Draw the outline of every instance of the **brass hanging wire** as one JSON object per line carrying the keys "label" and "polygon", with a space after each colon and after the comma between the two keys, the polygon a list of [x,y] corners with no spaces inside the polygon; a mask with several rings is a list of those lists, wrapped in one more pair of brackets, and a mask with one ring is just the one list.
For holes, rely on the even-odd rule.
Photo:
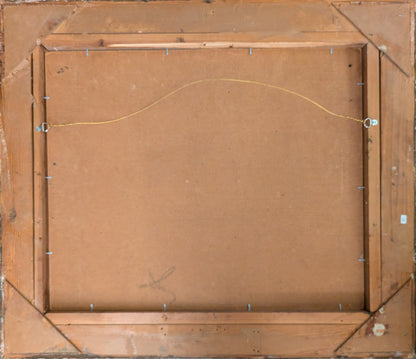
{"label": "brass hanging wire", "polygon": [[334,117],[352,120],[366,125],[370,119],[366,119],[364,120],[350,116],[335,113],[310,98],[290,89],[267,83],[255,81],[231,78],[210,78],[208,79],[203,79],[194,81],[187,83],[159,98],[153,102],[132,113],[113,119],[102,121],[81,122],[63,123],[59,124],[47,123],[42,123],[42,131],[47,132],[50,128],[57,127],[65,127],[83,125],[103,125],[118,122],[130,118],[143,112],[151,108],[160,103],[164,100],[189,87],[204,83],[213,82],[226,82],[246,84],[256,85],[278,90],[298,97],[308,102]]}

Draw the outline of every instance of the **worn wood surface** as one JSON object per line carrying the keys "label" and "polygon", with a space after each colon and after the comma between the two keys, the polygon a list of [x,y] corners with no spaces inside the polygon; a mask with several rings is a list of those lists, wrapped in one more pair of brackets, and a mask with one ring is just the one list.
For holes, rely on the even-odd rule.
{"label": "worn wood surface", "polygon": [[81,7],[76,11],[76,15],[69,18],[56,29],[55,33],[73,34],[92,33],[221,33],[233,32],[237,33],[254,32],[284,33],[292,32],[339,31],[355,31],[354,26],[344,18],[326,1],[315,1],[309,4],[299,1],[264,2],[252,1],[224,3],[220,2],[204,3],[197,1],[171,1],[164,3],[154,3],[150,6],[145,3],[123,3],[116,7],[107,3],[99,3],[94,6],[86,5]]}
{"label": "worn wood surface", "polygon": [[180,312],[150,312],[139,313],[135,312],[101,313],[76,312],[72,313],[64,312],[51,312],[47,314],[48,318],[57,325],[109,325],[132,324],[138,325],[161,324],[182,324],[191,325],[213,324],[218,325],[229,324],[344,324],[348,325],[361,324],[368,319],[368,312],[323,312],[319,313],[303,312],[293,312],[289,313],[281,312],[276,313],[246,312],[237,313],[231,312],[196,312],[192,313]]}
{"label": "worn wood surface", "polygon": [[354,331],[356,325],[262,325],[247,325],[142,325],[138,326],[130,325],[105,326],[87,325],[57,326],[69,338],[85,353],[96,355],[110,355],[123,356],[146,355],[165,356],[170,355],[184,357],[200,357],[249,356],[278,355],[297,357],[325,357],[332,356],[335,348]]}
{"label": "worn wood surface", "polygon": [[31,121],[32,113],[31,74],[30,59],[27,59],[20,73],[14,77],[12,81],[4,82],[2,88],[2,121],[1,144],[1,195],[2,253],[2,273],[9,280],[14,283],[27,298],[32,300],[34,295],[33,274],[33,202],[32,161],[32,125]]}
{"label": "worn wood surface", "polygon": [[382,223],[381,227],[382,235],[382,292],[383,302],[389,297],[406,281],[414,271],[413,253],[414,223],[414,140],[413,130],[414,122],[414,103],[413,99],[414,87],[413,81],[405,76],[389,59],[381,57],[381,146],[383,166],[381,179]]}

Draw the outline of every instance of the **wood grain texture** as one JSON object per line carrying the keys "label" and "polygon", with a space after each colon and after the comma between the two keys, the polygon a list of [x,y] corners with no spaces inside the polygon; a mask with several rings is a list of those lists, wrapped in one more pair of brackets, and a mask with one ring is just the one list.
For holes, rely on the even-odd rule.
{"label": "wood grain texture", "polygon": [[247,313],[242,312],[238,313],[212,312],[208,313],[200,312],[187,313],[175,312],[156,312],[152,313],[146,312],[139,313],[135,312],[120,312],[96,313],[80,312],[76,313],[64,312],[51,312],[46,315],[51,321],[57,325],[109,325],[132,324],[139,325],[162,324],[175,324],[192,325],[213,324],[217,325],[232,324],[332,324],[360,325],[369,318],[368,312],[351,312],[329,313],[297,312],[286,313],[282,312],[268,313],[255,312]]}
{"label": "wood grain texture", "polygon": [[85,353],[92,355],[121,356],[163,356],[198,357],[250,356],[274,355],[297,357],[326,357],[334,355],[335,348],[353,332],[356,326],[352,325],[236,325],[120,325],[113,326],[108,325],[67,325],[58,328]]}
{"label": "wood grain texture", "polygon": [[378,309],[381,304],[381,246],[380,229],[381,225],[380,200],[380,163],[381,159],[380,148],[380,91],[379,50],[369,43],[363,50],[365,67],[364,74],[365,91],[364,100],[364,109],[366,118],[376,119],[379,123],[376,125],[364,130],[364,183],[365,203],[364,207],[365,215],[365,256],[366,260],[365,265],[366,279],[365,283],[366,309],[370,311],[374,311]]}
{"label": "wood grain texture", "polygon": [[2,274],[16,285],[21,292],[29,299],[33,300],[33,219],[32,148],[32,105],[31,82],[31,66],[30,59],[27,59],[22,70],[2,86],[2,122],[1,145],[1,199],[2,245],[3,249],[2,256]]}
{"label": "wood grain texture", "polygon": [[244,48],[272,48],[305,47],[361,47],[368,41],[358,32],[319,32],[271,33],[263,33],[259,32],[247,33],[206,33],[190,34],[184,33],[162,34],[50,34],[42,44],[50,51],[75,50],[82,50],[137,49],[165,48],[174,49],[223,47]]}
{"label": "wood grain texture", "polygon": [[[387,58],[381,57],[381,128],[382,172],[381,182],[382,188],[381,196],[382,206],[382,294],[383,302],[394,293],[410,276],[414,269],[413,257],[414,247],[414,144],[413,131],[414,127],[414,84],[412,79],[408,78],[402,73]],[[402,215],[406,216],[406,223],[401,223]]]}
{"label": "wood grain texture", "polygon": [[63,23],[56,29],[55,33],[193,33],[197,32],[210,33],[243,32],[286,32],[289,28],[292,32],[325,31],[356,31],[352,25],[345,19],[326,1],[316,1],[307,3],[299,1],[262,2],[252,1],[224,3],[220,2],[204,3],[197,1],[170,1],[163,3],[123,3],[118,6],[104,3],[84,4],[77,10],[76,14]]}

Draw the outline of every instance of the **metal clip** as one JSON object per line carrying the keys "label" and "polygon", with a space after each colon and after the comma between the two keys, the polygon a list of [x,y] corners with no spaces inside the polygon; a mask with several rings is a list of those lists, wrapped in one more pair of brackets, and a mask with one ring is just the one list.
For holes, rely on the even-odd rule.
{"label": "metal clip", "polygon": [[376,119],[366,118],[363,123],[363,126],[368,129],[368,128],[378,125],[378,120]]}
{"label": "metal clip", "polygon": [[43,122],[41,125],[41,131],[45,133],[47,133],[49,131],[50,127],[47,122]]}

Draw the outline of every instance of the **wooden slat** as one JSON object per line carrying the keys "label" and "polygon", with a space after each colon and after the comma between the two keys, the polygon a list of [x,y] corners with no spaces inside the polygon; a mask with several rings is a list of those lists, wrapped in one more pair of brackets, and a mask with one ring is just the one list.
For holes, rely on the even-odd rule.
{"label": "wooden slat", "polygon": [[242,357],[265,356],[294,357],[334,357],[334,350],[356,329],[356,325],[292,325],[287,325],[63,325],[57,327],[83,352],[91,355],[118,356],[193,357]]}
{"label": "wooden slat", "polygon": [[237,1],[225,2],[215,1],[203,2],[198,0],[186,1],[146,2],[125,2],[121,3],[100,2],[89,3],[79,7],[75,14],[57,28],[56,32],[63,33],[169,33],[182,32],[186,33],[205,32],[213,33],[228,32],[245,32],[254,31],[274,33],[281,31],[302,32],[322,30],[329,31],[354,31],[354,27],[345,19],[326,1],[295,1],[291,0],[275,1]]}
{"label": "wooden slat", "polygon": [[41,123],[45,121],[45,109],[44,56],[44,52],[42,47],[37,47],[32,55],[33,81],[33,152],[34,166],[33,168],[34,194],[34,278],[35,306],[42,312],[46,310],[47,306],[47,254],[47,217],[46,188],[46,178],[47,174],[45,157],[46,151],[46,134],[39,131]]}
{"label": "wooden slat", "polygon": [[248,313],[240,312],[141,312],[110,312],[100,313],[78,312],[51,312],[46,315],[55,325],[114,325],[129,324],[142,325],[149,324],[184,324],[188,325],[205,324],[360,324],[367,320],[369,315],[367,312],[314,312],[310,313],[306,312],[269,312],[252,312]]}
{"label": "wooden slat", "polygon": [[381,182],[382,220],[382,293],[383,301],[390,297],[410,276],[414,269],[413,257],[414,253],[414,104],[414,77],[408,78],[402,73],[387,58],[381,57],[381,112],[382,122],[381,127],[382,157],[383,161]]}
{"label": "wooden slat", "polygon": [[364,49],[364,57],[365,109],[365,118],[378,119],[378,125],[372,127],[364,130],[364,173],[365,229],[365,287],[366,309],[374,312],[381,304],[381,271],[380,218],[380,105],[379,90],[380,86],[379,79],[379,50],[369,43]]}
{"label": "wooden slat", "polygon": [[33,300],[33,225],[32,220],[33,213],[32,154],[31,150],[32,130],[32,123],[31,62],[29,57],[23,61],[19,72],[2,79],[0,142],[1,156],[1,217],[2,275],[17,287],[28,300]]}
{"label": "wooden slat", "polygon": [[185,34],[181,33],[167,34],[52,34],[42,43],[49,51],[76,50],[141,49],[161,48],[178,49],[215,48],[277,48],[300,47],[318,47],[363,46],[367,41],[359,32],[310,32],[308,33],[295,33],[291,34],[285,33],[271,35],[262,33],[230,33],[208,34]]}

